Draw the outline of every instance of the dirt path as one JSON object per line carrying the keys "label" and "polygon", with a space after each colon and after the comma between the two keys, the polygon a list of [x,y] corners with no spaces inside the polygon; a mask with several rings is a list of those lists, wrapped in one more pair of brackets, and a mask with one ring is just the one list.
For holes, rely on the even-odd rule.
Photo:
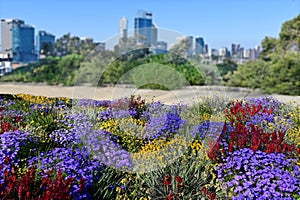
{"label": "dirt path", "polygon": [[105,100],[109,100],[129,96],[132,94],[140,95],[147,100],[160,100],[167,104],[182,102],[189,104],[195,102],[202,97],[212,97],[216,96],[221,97],[235,98],[254,97],[272,96],[277,99],[284,102],[294,101],[300,105],[300,96],[289,96],[273,94],[274,95],[264,95],[258,90],[253,90],[242,88],[232,88],[220,86],[195,86],[184,88],[180,90],[167,91],[159,90],[138,89],[126,86],[95,88],[97,87],[86,87],[82,86],[71,87],[51,86],[34,84],[6,83],[0,83],[0,94],[17,94],[22,93],[26,94],[39,95],[51,97],[87,98]]}

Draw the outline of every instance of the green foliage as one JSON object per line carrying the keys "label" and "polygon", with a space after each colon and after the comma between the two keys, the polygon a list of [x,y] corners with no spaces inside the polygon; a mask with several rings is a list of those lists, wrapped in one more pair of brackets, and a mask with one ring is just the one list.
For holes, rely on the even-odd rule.
{"label": "green foliage", "polygon": [[62,56],[70,54],[74,54],[87,55],[93,50],[95,49],[98,44],[97,43],[89,42],[84,41],[86,40],[81,40],[79,37],[75,36],[71,36],[71,34],[69,33],[64,35],[60,38],[58,38],[55,44],[55,48],[56,54]]}
{"label": "green foliage", "polygon": [[262,40],[261,44],[263,49],[260,55],[260,58],[266,61],[270,61],[270,56],[272,53],[276,51],[278,43],[278,40],[276,38],[270,37],[266,37]]}
{"label": "green foliage", "polygon": [[[109,199],[159,199],[167,199],[168,196],[173,195],[173,197],[181,199],[196,199],[201,198],[206,199],[202,189],[207,187],[208,193],[215,178],[211,171],[212,165],[209,160],[202,160],[202,162],[197,162],[191,159],[189,160],[184,160],[183,158],[179,158],[171,164],[164,168],[159,169],[142,174],[138,173],[127,173],[111,167],[107,167],[100,178],[95,188],[100,188],[95,193],[94,198]],[[169,181],[166,177],[170,177]]]}
{"label": "green foliage", "polygon": [[277,55],[272,58],[273,60],[271,65],[270,63],[270,69],[269,73],[265,75],[264,81],[261,84],[262,89],[264,92],[271,93],[277,93],[289,95],[300,95],[300,56],[298,53],[294,52],[289,52],[282,56]]}
{"label": "green foliage", "polygon": [[222,62],[224,63],[218,64],[216,65],[218,70],[220,74],[220,76],[224,77],[227,73],[231,73],[237,70],[238,65],[233,61],[229,59],[226,59]]}
{"label": "green foliage", "polygon": [[139,88],[166,89],[178,89],[185,85],[191,84],[192,85],[202,85],[205,83],[204,76],[205,72],[202,66],[195,66],[190,62],[181,58],[174,59],[174,55],[167,54],[157,55],[145,55],[144,53],[139,56],[139,52],[131,52],[116,59],[114,53],[100,53],[100,54],[83,63],[81,68],[76,72],[76,82],[79,84],[85,84],[102,86],[104,84],[109,84],[113,85],[118,84],[133,84]]}
{"label": "green foliage", "polygon": [[226,75],[224,79],[227,85],[232,86],[255,88],[259,88],[266,93],[275,93],[289,95],[300,95],[300,54],[299,50],[300,44],[300,14],[297,17],[284,23],[282,26],[278,39],[270,37],[265,37],[262,43],[263,50],[260,56],[260,59],[256,61],[251,61],[238,66],[237,71]]}
{"label": "green foliage", "polygon": [[285,51],[288,50],[295,50],[299,51],[300,49],[300,13],[298,16],[293,19],[286,22],[282,25],[280,34],[279,35],[280,47],[284,49]]}
{"label": "green foliage", "polygon": [[156,199],[166,199],[172,195],[175,199],[205,199],[205,195],[202,193],[202,189],[209,183],[212,178],[211,174],[207,173],[208,166],[210,165],[209,160],[202,160],[202,162],[196,162],[192,160],[184,160],[183,158],[179,158],[171,164],[164,168],[149,172],[142,175],[141,176],[149,190],[151,198]]}
{"label": "green foliage", "polygon": [[55,57],[48,57],[39,61],[39,62],[22,67],[19,68],[13,71],[9,74],[3,77],[1,77],[1,81],[20,82],[29,82],[46,83],[50,85],[59,85],[57,84],[66,85],[74,85],[74,80],[75,72],[80,66],[83,60],[83,56],[74,54],[70,55],[67,55],[61,58]]}
{"label": "green foliage", "polygon": [[[115,55],[113,52],[109,51],[105,51],[100,53],[95,52],[96,54],[97,55],[92,55],[85,59],[81,66],[78,70],[76,70],[74,79],[77,86],[78,85],[87,84],[95,86],[99,85],[99,86],[103,85],[104,81],[104,79],[103,72],[109,69],[107,69],[109,64],[113,64],[113,62],[115,59]],[[108,77],[110,81],[115,79],[113,75],[112,78]],[[114,74],[113,72],[110,73]]]}
{"label": "green foliage", "polygon": [[259,88],[264,81],[266,76],[269,72],[267,63],[261,60],[256,60],[258,61],[250,61],[242,65],[239,65],[237,70],[232,73],[224,77],[229,79],[228,85],[233,86],[246,87],[253,88],[251,89]]}

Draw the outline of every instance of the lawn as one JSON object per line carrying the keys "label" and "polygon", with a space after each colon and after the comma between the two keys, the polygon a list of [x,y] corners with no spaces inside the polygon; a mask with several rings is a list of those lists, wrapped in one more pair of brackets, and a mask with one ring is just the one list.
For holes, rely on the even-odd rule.
{"label": "lawn", "polygon": [[292,102],[285,104],[271,97],[233,100],[217,98],[203,98],[198,104],[192,105],[177,104],[167,105],[159,101],[145,102],[139,95],[110,101],[101,101],[85,99],[52,98],[20,94],[18,95],[0,95],[0,199],[144,199],[166,199],[170,200],[187,199],[300,199],[300,106]]}

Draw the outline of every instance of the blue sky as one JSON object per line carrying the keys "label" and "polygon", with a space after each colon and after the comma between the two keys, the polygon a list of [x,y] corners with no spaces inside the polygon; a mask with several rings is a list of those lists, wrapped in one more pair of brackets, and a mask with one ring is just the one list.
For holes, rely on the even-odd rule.
{"label": "blue sky", "polygon": [[159,28],[174,30],[185,35],[202,36],[209,47],[218,48],[225,46],[230,47],[232,43],[239,43],[246,48],[250,48],[258,45],[265,36],[269,36],[278,37],[282,23],[295,17],[300,13],[300,0],[190,0],[181,1],[173,0],[134,0],[81,0],[54,0],[44,1],[30,0],[26,1],[22,0],[0,0],[0,18],[17,18],[25,20],[25,23],[35,26],[36,30],[45,30],[56,35],[57,38],[68,32],[81,37],[92,37],[97,41],[105,41],[118,34],[118,23],[122,16],[126,16],[129,22],[129,29],[133,29],[133,21],[137,10],[142,9],[152,11],[154,21]]}

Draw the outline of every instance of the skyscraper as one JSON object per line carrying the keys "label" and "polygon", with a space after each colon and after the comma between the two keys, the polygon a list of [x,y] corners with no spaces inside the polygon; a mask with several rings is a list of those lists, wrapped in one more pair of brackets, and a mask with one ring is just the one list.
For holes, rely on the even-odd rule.
{"label": "skyscraper", "polygon": [[126,41],[128,36],[128,22],[127,18],[123,16],[121,20],[119,22],[119,43]]}
{"label": "skyscraper", "polygon": [[238,55],[237,54],[240,50],[240,44],[236,44],[232,43],[231,48],[231,56],[233,57],[237,57],[234,55]]}
{"label": "skyscraper", "polygon": [[147,47],[151,47],[149,46],[156,47],[157,43],[157,28],[153,22],[152,19],[152,14],[151,12],[147,12],[142,10],[138,10],[135,18],[134,19],[134,32],[136,40],[136,43],[139,45],[144,45]]}
{"label": "skyscraper", "polygon": [[195,52],[197,55],[204,54],[204,50],[205,46],[204,39],[201,37],[196,37],[195,40],[196,43],[195,48]]}
{"label": "skyscraper", "polygon": [[222,57],[227,57],[228,55],[228,51],[227,47],[223,47],[219,49],[219,56]]}
{"label": "skyscraper", "polygon": [[25,24],[23,20],[15,19],[1,19],[1,33],[2,49],[2,53],[8,57],[12,57],[13,58],[13,62],[31,62],[36,60],[36,56],[34,48],[34,27]]}
{"label": "skyscraper", "polygon": [[205,44],[204,47],[204,54],[207,55],[208,53],[208,44]]}
{"label": "skyscraper", "polygon": [[[47,31],[39,31],[37,36],[36,39],[36,48],[38,55],[41,53],[47,53],[53,51],[55,40],[55,36],[51,34],[46,32]],[[41,52],[41,50],[48,51],[46,52]]]}
{"label": "skyscraper", "polygon": [[190,56],[193,54],[193,36],[187,36],[187,38],[189,42],[188,45],[189,43],[189,49],[188,47],[187,55]]}
{"label": "skyscraper", "polygon": [[12,30],[14,26],[19,26],[24,24],[24,22],[23,20],[15,19],[1,19],[1,39],[2,49],[2,53],[8,57],[12,57],[13,53],[13,49],[12,48],[13,44],[12,43],[13,41],[12,36],[13,38]]}

